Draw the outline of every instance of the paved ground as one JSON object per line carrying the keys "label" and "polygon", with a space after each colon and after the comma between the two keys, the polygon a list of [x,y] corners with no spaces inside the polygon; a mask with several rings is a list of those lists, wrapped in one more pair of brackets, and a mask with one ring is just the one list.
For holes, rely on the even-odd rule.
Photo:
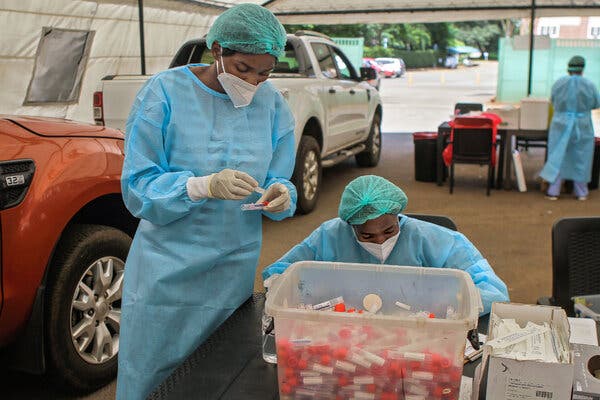
{"label": "paved ground", "polygon": [[[534,303],[539,296],[551,294],[551,257],[550,233],[553,222],[562,216],[600,215],[600,192],[594,191],[586,203],[567,198],[554,202],[547,201],[537,189],[535,175],[543,163],[543,152],[539,149],[522,154],[529,191],[524,193],[516,191],[494,190],[490,197],[485,196],[485,183],[486,169],[477,166],[459,165],[456,171],[455,194],[449,195],[447,185],[439,187],[432,183],[414,181],[414,164],[412,135],[391,132],[410,132],[435,129],[440,122],[447,119],[457,101],[488,102],[495,93],[496,63],[488,63],[473,68],[450,71],[411,71],[405,78],[384,81],[381,93],[384,99],[383,146],[382,159],[378,167],[369,169],[356,167],[353,159],[324,171],[324,185],[317,209],[313,213],[280,222],[264,221],[264,244],[259,263],[259,272],[307,235],[323,221],[336,216],[340,195],[344,187],[351,179],[364,174],[378,174],[390,179],[405,190],[409,198],[407,212],[448,215],[455,221],[460,231],[467,235],[489,261],[498,274],[507,283],[512,301]],[[61,394],[59,389],[43,378],[5,372],[3,376],[2,399],[75,399]],[[80,399],[93,400],[114,399],[115,382],[99,391]],[[262,289],[261,281],[257,279],[255,288]]]}

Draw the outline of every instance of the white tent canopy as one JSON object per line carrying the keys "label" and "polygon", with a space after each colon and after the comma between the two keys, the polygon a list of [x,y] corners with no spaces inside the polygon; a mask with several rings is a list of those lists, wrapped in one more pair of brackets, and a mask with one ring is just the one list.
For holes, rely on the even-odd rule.
{"label": "white tent canopy", "polygon": [[[600,0],[451,0],[447,1],[437,0],[349,0],[345,1],[333,0],[270,0],[260,3],[274,12],[283,23],[294,24],[310,23],[315,24],[390,23],[461,21],[530,17],[532,5],[536,5],[536,17],[600,15]],[[231,1],[228,3],[236,3],[244,1]]]}
{"label": "white tent canopy", "polygon": [[[0,113],[43,115],[88,121],[92,121],[92,94],[103,76],[117,74],[139,74],[141,61],[139,0],[1,0],[0,6]],[[533,3],[536,7],[536,17],[600,15],[600,0],[410,0],[164,0],[143,0],[146,72],[151,74],[167,68],[175,52],[185,41],[205,35],[216,16],[233,5],[245,2],[261,4],[273,11],[284,24],[335,24],[432,22],[530,17]],[[51,79],[43,71],[61,66],[70,60],[77,60]],[[69,53],[61,50],[64,44],[70,44]]]}

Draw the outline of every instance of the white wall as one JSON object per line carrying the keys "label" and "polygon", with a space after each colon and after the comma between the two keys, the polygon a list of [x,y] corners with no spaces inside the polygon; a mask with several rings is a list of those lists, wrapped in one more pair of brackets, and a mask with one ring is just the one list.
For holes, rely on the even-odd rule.
{"label": "white wall", "polygon": [[[106,0],[94,1],[72,0],[1,0],[0,5],[0,114],[20,114],[48,116],[93,122],[92,109],[92,96],[103,76],[115,74],[137,74],[141,73],[138,12],[135,2],[128,4],[113,4]],[[82,85],[78,104],[58,104],[39,106],[22,106],[33,71],[36,52],[42,30],[44,26],[67,29],[92,30],[95,34]],[[185,41],[204,35],[215,17],[222,10],[180,10],[152,7],[151,1],[145,1],[144,15],[145,33],[146,73],[151,74],[167,68],[170,61],[176,51]]]}

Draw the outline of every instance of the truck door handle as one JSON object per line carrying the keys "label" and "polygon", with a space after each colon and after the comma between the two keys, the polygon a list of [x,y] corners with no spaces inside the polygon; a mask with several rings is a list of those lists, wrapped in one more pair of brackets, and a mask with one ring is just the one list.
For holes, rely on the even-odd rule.
{"label": "truck door handle", "polygon": [[330,88],[329,89],[329,93],[336,93],[336,89],[332,87]]}
{"label": "truck door handle", "polygon": [[350,89],[349,92],[349,93],[353,95],[357,92],[353,89]]}

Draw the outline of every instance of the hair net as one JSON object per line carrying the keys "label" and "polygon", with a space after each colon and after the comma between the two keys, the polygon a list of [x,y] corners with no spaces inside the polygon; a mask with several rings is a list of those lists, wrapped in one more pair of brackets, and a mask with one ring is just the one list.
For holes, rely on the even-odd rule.
{"label": "hair net", "polygon": [[272,12],[265,8],[255,4],[244,3],[233,7],[222,13],[214,22],[208,33],[206,40],[207,45],[210,49],[216,40],[222,47],[249,54],[269,54],[278,57],[284,53],[286,41],[286,32],[282,25]]}
{"label": "hair net", "polygon": [[579,56],[574,56],[569,60],[568,65],[568,72],[582,72],[585,66],[585,60],[583,57]]}
{"label": "hair net", "polygon": [[353,225],[359,225],[364,223],[368,220],[376,218],[384,214],[398,214],[406,207],[408,199],[404,192],[398,187],[389,181],[381,177],[373,175],[366,175],[357,178],[350,182],[345,188],[341,198],[338,214],[341,219]]}

